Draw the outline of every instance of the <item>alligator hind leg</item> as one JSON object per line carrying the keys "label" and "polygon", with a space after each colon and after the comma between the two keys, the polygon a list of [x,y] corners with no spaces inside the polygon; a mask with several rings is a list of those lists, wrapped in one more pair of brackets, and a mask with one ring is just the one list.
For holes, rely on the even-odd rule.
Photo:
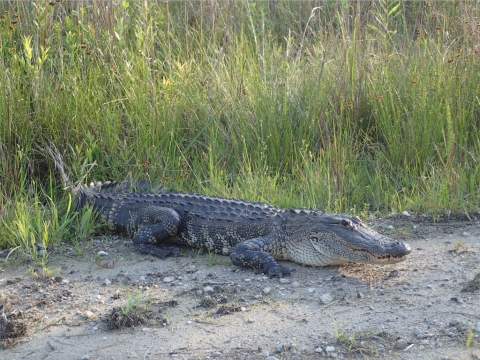
{"label": "alligator hind leg", "polygon": [[270,241],[265,238],[257,238],[244,241],[236,246],[233,250],[231,256],[232,263],[235,265],[248,268],[260,269],[270,277],[276,276],[280,278],[284,275],[290,275],[291,271],[289,268],[279,265],[270,253],[262,251],[270,246]]}
{"label": "alligator hind leg", "polygon": [[134,232],[132,240],[135,248],[141,252],[154,255],[163,259],[169,255],[177,255],[179,252],[179,248],[175,246],[160,244],[166,242],[177,234],[180,221],[179,215],[173,209],[155,206],[150,206],[139,214],[138,229]]}

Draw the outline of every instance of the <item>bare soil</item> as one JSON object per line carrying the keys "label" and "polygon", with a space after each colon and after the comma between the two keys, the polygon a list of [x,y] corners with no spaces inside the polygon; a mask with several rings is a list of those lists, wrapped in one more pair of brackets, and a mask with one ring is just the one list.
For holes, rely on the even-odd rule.
{"label": "bare soil", "polygon": [[[135,252],[130,240],[112,236],[104,236],[80,245],[82,254],[68,245],[50,251],[48,268],[57,272],[42,279],[26,272],[30,264],[1,263],[0,282],[0,357],[4,359],[170,359],[263,359],[273,355],[279,359],[325,359],[327,347],[331,358],[448,359],[480,359],[480,276],[475,277],[480,269],[480,226],[478,221],[453,220],[436,223],[421,218],[399,217],[379,220],[372,226],[381,232],[406,241],[412,246],[412,254],[405,262],[387,266],[362,265],[316,268],[285,262],[293,271],[287,282],[233,266],[228,258],[184,249],[181,256],[161,260]],[[97,257],[98,250],[106,252],[106,256]]]}

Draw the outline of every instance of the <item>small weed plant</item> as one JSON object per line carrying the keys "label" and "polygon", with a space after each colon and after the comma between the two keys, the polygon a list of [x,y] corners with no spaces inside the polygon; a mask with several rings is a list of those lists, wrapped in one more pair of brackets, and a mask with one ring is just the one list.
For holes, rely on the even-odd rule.
{"label": "small weed plant", "polygon": [[128,327],[134,327],[146,323],[151,316],[150,306],[149,302],[145,303],[141,298],[140,294],[137,291],[133,296],[129,291],[125,291],[127,301],[124,305],[114,308],[106,319],[107,327],[112,330]]}

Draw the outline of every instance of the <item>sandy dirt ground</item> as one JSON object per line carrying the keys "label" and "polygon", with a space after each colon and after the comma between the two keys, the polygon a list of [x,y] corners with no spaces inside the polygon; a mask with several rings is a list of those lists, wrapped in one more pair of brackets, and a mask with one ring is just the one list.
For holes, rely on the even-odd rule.
{"label": "sandy dirt ground", "polygon": [[[29,263],[0,262],[0,328],[1,340],[0,359],[315,359],[327,358],[432,359],[480,359],[480,275],[475,278],[480,269],[480,225],[478,221],[449,220],[435,223],[428,219],[399,216],[377,220],[372,226],[383,233],[408,242],[412,248],[411,256],[404,262],[390,266],[356,265],[314,268],[288,262],[282,263],[294,270],[287,279],[268,278],[251,270],[234,267],[226,257],[184,249],[181,255],[162,260],[137,253],[128,239],[105,235],[82,244],[76,249],[68,245],[50,250],[48,269],[57,270],[54,274],[38,278],[27,272]],[[108,255],[97,255],[100,250]]]}

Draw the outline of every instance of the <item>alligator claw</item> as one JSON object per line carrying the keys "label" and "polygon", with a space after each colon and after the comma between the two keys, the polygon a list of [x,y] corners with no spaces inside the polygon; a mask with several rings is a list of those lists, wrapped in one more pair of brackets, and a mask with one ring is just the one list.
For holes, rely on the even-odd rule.
{"label": "alligator claw", "polygon": [[282,278],[284,275],[287,276],[291,274],[291,270],[287,267],[282,266],[278,265],[275,265],[267,270],[266,273],[270,279],[271,277],[277,276],[278,278]]}
{"label": "alligator claw", "polygon": [[175,246],[162,245],[146,244],[135,244],[134,242],[134,246],[141,252],[146,254],[150,254],[159,258],[164,259],[168,256],[170,255],[175,256],[177,256],[179,252],[179,248]]}

